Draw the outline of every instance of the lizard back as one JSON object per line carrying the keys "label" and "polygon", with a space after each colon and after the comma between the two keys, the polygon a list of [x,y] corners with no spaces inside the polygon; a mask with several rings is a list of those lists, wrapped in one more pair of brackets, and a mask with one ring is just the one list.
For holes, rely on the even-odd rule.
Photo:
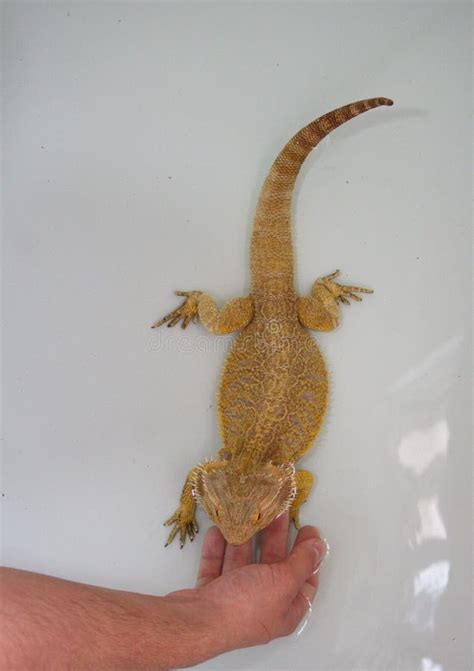
{"label": "lizard back", "polygon": [[296,313],[296,297],[271,296],[256,304],[256,313],[252,322],[237,336],[224,368],[218,398],[218,404],[221,434],[225,448],[247,468],[252,464],[270,461],[274,463],[295,462],[311,447],[319,431],[326,411],[328,391],[328,382],[325,364],[316,342],[299,322]]}
{"label": "lizard back", "polygon": [[255,310],[253,319],[237,337],[224,367],[218,398],[218,412],[224,449],[246,469],[253,464],[268,461],[276,463],[297,461],[312,445],[321,427],[327,409],[328,381],[325,363],[316,343],[298,319],[296,294],[294,288],[294,269],[291,224],[291,203],[295,182],[305,158],[329,132],[358,115],[381,105],[391,105],[392,101],[384,97],[358,101],[332,111],[310,123],[293,136],[276,158],[263,185],[256,210],[251,243],[251,296]]}

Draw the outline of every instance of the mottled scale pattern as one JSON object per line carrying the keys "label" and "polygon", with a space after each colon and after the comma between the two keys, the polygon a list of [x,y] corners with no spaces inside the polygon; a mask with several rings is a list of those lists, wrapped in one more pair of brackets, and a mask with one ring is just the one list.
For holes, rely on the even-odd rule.
{"label": "mottled scale pattern", "polygon": [[252,291],[260,289],[283,292],[293,289],[293,251],[291,231],[291,207],[294,184],[304,161],[309,154],[328,133],[359,114],[382,105],[391,105],[392,101],[386,98],[375,98],[356,102],[337,109],[324,115],[306,126],[293,136],[276,158],[264,183],[256,210],[251,246],[251,271]]}
{"label": "mottled scale pattern", "polygon": [[318,432],[326,410],[328,386],[325,364],[315,341],[299,322],[296,313],[296,296],[275,296],[257,302],[253,320],[237,338],[229,355],[223,372],[218,399],[218,408],[222,438],[225,447],[235,455],[240,454],[244,465],[263,463],[270,460],[274,463],[295,462],[311,447]]}

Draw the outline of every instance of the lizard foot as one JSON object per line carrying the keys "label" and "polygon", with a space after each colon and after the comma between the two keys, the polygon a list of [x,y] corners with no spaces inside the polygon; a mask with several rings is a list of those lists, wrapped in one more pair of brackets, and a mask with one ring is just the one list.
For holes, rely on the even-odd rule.
{"label": "lizard foot", "polygon": [[181,306],[166,315],[160,320],[153,324],[152,328],[156,328],[166,323],[168,327],[174,326],[182,320],[181,328],[185,329],[191,321],[195,321],[198,314],[198,307],[199,299],[202,294],[202,291],[175,291],[176,295],[185,297],[185,299]]}
{"label": "lizard foot", "polygon": [[330,292],[333,295],[336,302],[340,302],[350,306],[349,298],[355,301],[360,301],[363,299],[356,293],[364,293],[368,294],[373,293],[372,289],[338,284],[332,280],[340,275],[340,271],[338,270],[327,276],[321,278],[316,282],[325,286]]}
{"label": "lizard foot", "polygon": [[169,519],[164,522],[164,526],[169,526],[174,525],[168,537],[165,547],[167,547],[174,539],[179,531],[180,537],[180,546],[182,549],[188,536],[191,542],[192,542],[199,529],[195,517],[194,510],[190,513],[184,510],[181,506]]}

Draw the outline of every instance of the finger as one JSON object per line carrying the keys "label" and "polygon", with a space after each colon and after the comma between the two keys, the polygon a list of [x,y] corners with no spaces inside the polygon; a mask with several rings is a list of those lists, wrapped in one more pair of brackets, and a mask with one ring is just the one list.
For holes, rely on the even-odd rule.
{"label": "finger", "polygon": [[319,584],[317,577],[314,585],[307,582],[304,583],[291,603],[284,617],[285,621],[285,630],[289,633],[294,631],[306,615],[312,611],[312,603],[317,592]]}
{"label": "finger", "polygon": [[305,526],[300,530],[295,541],[293,552],[300,546],[304,546],[312,542],[316,545],[318,557],[315,562],[312,574],[300,585],[296,594],[290,603],[284,617],[285,623],[285,630],[288,634],[294,631],[308,612],[311,612],[311,605],[317,592],[319,585],[319,568],[323,560],[327,553],[327,543],[316,528],[311,526]]}
{"label": "finger", "polygon": [[319,584],[319,575],[317,574],[314,576],[312,576],[313,582],[305,581],[298,592],[297,596],[295,597],[296,601],[300,601],[299,597],[303,596],[306,601],[307,606],[311,606],[317,591]]}
{"label": "finger", "polygon": [[261,563],[271,563],[279,561],[285,558],[287,554],[287,550],[289,530],[289,514],[288,511],[278,517],[262,532],[260,544],[261,550]]}
{"label": "finger", "polygon": [[328,552],[328,545],[325,539],[321,535],[319,530],[312,526],[304,526],[299,532],[295,540],[294,547],[307,540],[315,537],[315,532],[318,540],[318,549],[320,557],[315,567],[315,571],[310,578],[306,579],[310,584],[315,585],[317,584],[317,571],[326,557]]}
{"label": "finger", "polygon": [[249,564],[252,562],[252,539],[243,544],[238,546],[227,544],[226,547],[222,570],[222,574],[237,568],[240,568]]}
{"label": "finger", "polygon": [[209,529],[205,536],[201,556],[200,564],[197,578],[196,587],[202,587],[215,579],[221,575],[223,561],[226,543],[224,538],[218,527],[213,526]]}
{"label": "finger", "polygon": [[316,528],[306,527],[308,536],[296,544],[288,557],[281,565],[284,573],[286,573],[283,578],[285,581],[286,592],[295,596],[304,582],[310,580],[320,563],[325,551],[324,541],[319,538]]}

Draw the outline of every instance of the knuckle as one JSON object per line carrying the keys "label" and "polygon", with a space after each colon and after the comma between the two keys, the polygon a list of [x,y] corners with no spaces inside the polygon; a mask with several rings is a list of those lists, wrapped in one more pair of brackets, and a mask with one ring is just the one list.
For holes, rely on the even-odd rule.
{"label": "knuckle", "polygon": [[276,592],[286,599],[295,592],[297,591],[299,584],[297,577],[291,563],[286,560],[272,565],[273,569],[273,587]]}
{"label": "knuckle", "polygon": [[277,563],[267,564],[269,576],[269,581],[273,590],[280,590],[285,588],[289,581],[291,581],[292,575],[289,567],[286,562],[275,562]]}
{"label": "knuckle", "polygon": [[274,564],[261,564],[259,573],[261,581],[266,587],[270,589],[274,589],[279,583],[279,575],[278,566]]}

